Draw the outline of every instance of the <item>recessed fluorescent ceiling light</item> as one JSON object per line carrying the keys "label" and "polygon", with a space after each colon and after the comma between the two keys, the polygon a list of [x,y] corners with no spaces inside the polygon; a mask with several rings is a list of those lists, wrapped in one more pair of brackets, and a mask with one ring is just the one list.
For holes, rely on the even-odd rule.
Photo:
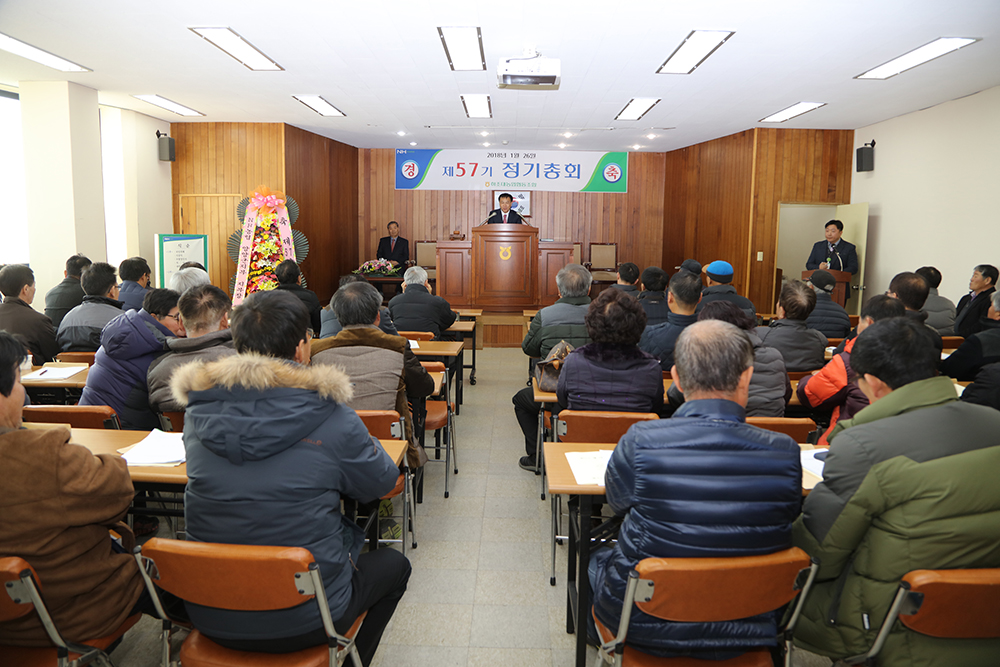
{"label": "recessed fluorescent ceiling light", "polygon": [[857,76],[856,79],[885,79],[890,78],[902,72],[981,40],[977,38],[940,38],[932,42],[907,53],[882,65]]}
{"label": "recessed fluorescent ceiling light", "polygon": [[636,144],[631,147],[635,150],[638,150],[642,147],[640,145]]}
{"label": "recessed fluorescent ceiling light", "polygon": [[490,97],[486,94],[468,94],[461,97],[466,113],[469,118],[492,118]]}
{"label": "recessed fluorescent ceiling light", "polygon": [[692,31],[657,71],[657,73],[678,74],[690,74],[706,59],[735,33],[731,31]]}
{"label": "recessed fluorescent ceiling light", "polygon": [[800,102],[785,109],[763,119],[758,122],[765,123],[779,123],[784,122],[794,117],[808,112],[826,105],[826,103],[810,102]]}
{"label": "recessed fluorescent ceiling light", "polygon": [[558,144],[558,147],[562,149],[566,148],[567,144],[563,143],[559,143],[561,144]]}
{"label": "recessed fluorescent ceiling light", "polygon": [[92,70],[59,57],[1,33],[0,34],[0,49],[25,58],[54,69],[65,72],[88,72]]}
{"label": "recessed fluorescent ceiling light", "polygon": [[317,95],[294,95],[292,97],[321,115],[327,117],[342,117],[346,115],[323,98]]}
{"label": "recessed fluorescent ceiling light", "polygon": [[660,101],[658,98],[633,98],[614,119],[619,120],[631,121],[640,119],[656,104]]}
{"label": "recessed fluorescent ceiling light", "polygon": [[410,143],[411,146],[416,146],[417,144],[417,142],[413,141],[411,142]]}
{"label": "recessed fluorescent ceiling light", "polygon": [[486,66],[480,27],[438,27],[437,29],[450,66],[453,71],[484,71]]}
{"label": "recessed fluorescent ceiling light", "polygon": [[396,132],[396,134],[401,137],[406,135],[406,132],[401,130]]}
{"label": "recessed fluorescent ceiling light", "polygon": [[241,63],[249,69],[256,71],[282,71],[282,67],[273,61],[233,30],[227,27],[210,28],[189,28],[194,32]]}
{"label": "recessed fluorescent ceiling light", "polygon": [[157,95],[132,95],[136,98],[182,116],[204,116],[205,114],[192,109]]}

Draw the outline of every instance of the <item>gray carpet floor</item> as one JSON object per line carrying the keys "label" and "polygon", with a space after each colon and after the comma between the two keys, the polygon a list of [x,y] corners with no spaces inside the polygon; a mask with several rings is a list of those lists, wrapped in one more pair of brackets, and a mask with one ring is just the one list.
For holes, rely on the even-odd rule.
{"label": "gray carpet floor", "polygon": [[[431,463],[427,469],[424,503],[417,506],[418,549],[409,551],[413,572],[407,592],[396,611],[373,662],[373,667],[480,667],[490,665],[513,665],[567,667],[573,665],[574,636],[565,633],[565,597],[566,545],[556,549],[557,587],[550,586],[550,503],[539,500],[539,478],[518,468],[517,460],[523,453],[523,439],[512,411],[511,396],[525,384],[526,360],[520,349],[493,349],[478,352],[477,386],[465,385],[465,401],[456,423],[459,475],[451,477],[450,498],[443,499],[444,465]],[[159,625],[146,617],[127,636],[112,656],[119,667],[156,667],[159,654]],[[797,667],[829,667],[831,660],[796,650],[792,662]],[[597,653],[589,648],[587,665],[592,665]],[[183,640],[183,634],[174,638],[175,647]],[[159,535],[170,536],[164,524]]]}

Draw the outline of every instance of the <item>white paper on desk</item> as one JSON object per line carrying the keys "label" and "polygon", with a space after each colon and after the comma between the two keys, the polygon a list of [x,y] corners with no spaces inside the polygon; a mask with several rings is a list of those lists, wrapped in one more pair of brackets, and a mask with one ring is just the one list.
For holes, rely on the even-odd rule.
{"label": "white paper on desk", "polygon": [[591,485],[604,486],[605,474],[608,463],[613,450],[600,450],[584,452],[567,452],[565,456],[570,466],[578,485]]}
{"label": "white paper on desk", "polygon": [[418,340],[408,339],[409,343],[409,347],[412,349],[419,349],[419,344]]}
{"label": "white paper on desk", "polygon": [[141,441],[124,453],[123,457],[130,466],[175,466],[185,462],[186,455],[181,433],[169,433],[154,429]]}
{"label": "white paper on desk", "polygon": [[44,367],[37,371],[22,376],[22,380],[30,380],[34,379],[49,380],[62,380],[73,376],[87,369],[86,365],[80,366],[56,366]]}
{"label": "white paper on desk", "polygon": [[800,452],[802,467],[806,470],[812,473],[822,479],[824,467],[824,461],[816,459],[815,456],[817,453],[821,453],[825,456],[829,450],[824,448],[818,449],[808,450]]}
{"label": "white paper on desk", "polygon": [[957,395],[961,397],[963,393],[967,386],[956,383],[953,383],[953,385],[957,394]]}

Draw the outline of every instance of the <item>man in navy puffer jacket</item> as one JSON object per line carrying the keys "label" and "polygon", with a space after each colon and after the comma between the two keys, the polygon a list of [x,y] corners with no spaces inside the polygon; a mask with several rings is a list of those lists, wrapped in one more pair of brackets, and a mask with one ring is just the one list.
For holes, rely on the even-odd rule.
{"label": "man in navy puffer jacket", "polygon": [[[790,437],[745,424],[744,407],[752,374],[753,349],[746,333],[726,321],[706,320],[687,327],[678,340],[672,374],[675,383],[681,387],[688,401],[669,419],[633,425],[615,448],[606,473],[606,497],[616,514],[624,515],[617,546],[596,554],[589,564],[595,615],[608,629],[617,630],[628,574],[641,559],[652,557],[724,557],[768,554],[791,547],[791,526],[801,508],[801,479],[800,448]],[[776,645],[777,615],[773,613],[728,622],[672,623],[633,610],[627,643],[639,651],[665,656],[687,655],[710,659],[728,658],[755,647]]]}

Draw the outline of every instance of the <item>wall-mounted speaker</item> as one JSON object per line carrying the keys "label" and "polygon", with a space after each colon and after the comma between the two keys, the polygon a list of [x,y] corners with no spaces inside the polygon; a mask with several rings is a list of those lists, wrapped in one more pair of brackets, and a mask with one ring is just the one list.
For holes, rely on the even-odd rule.
{"label": "wall-mounted speaker", "polygon": [[164,135],[158,136],[158,144],[159,160],[172,162],[175,161],[175,140],[171,137]]}
{"label": "wall-mounted speaker", "polygon": [[856,151],[856,172],[870,172],[874,170],[874,147],[867,145],[858,148]]}

